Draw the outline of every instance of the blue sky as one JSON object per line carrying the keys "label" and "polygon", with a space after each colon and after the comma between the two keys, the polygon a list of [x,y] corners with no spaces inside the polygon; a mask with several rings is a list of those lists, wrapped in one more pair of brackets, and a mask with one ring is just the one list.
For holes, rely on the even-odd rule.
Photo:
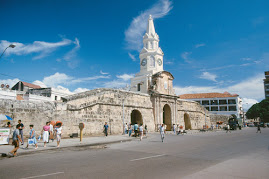
{"label": "blue sky", "polygon": [[73,92],[78,92],[103,87],[123,87],[130,82],[130,78],[140,70],[138,54],[142,48],[142,37],[145,33],[148,16],[152,13],[156,31],[160,38],[160,46],[164,53],[164,70],[171,72],[175,76],[174,85],[177,94],[208,92],[224,92],[237,93],[242,97],[246,108],[251,104],[259,101],[264,98],[263,84],[264,72],[269,70],[269,1],[263,0],[235,0],[216,1],[176,0],[118,0],[114,1],[104,0],[95,1],[77,0],[27,0],[23,1],[17,0],[0,0],[0,6],[1,28],[0,32],[0,53],[11,43],[17,44],[14,49],[8,48],[6,52],[0,61],[0,83],[7,83],[11,85],[20,80],[45,86]]}

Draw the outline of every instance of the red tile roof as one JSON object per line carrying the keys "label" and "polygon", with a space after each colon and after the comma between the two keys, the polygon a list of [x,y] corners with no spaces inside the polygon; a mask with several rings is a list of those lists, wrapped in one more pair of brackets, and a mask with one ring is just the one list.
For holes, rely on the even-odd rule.
{"label": "red tile roof", "polygon": [[190,94],[186,94],[180,95],[178,96],[182,99],[192,99],[207,98],[219,98],[232,97],[236,97],[240,96],[237,94],[231,94],[227,92],[223,92],[225,93],[204,93]]}
{"label": "red tile roof", "polygon": [[35,85],[30,83],[24,82],[22,82],[24,86],[27,86],[31,88],[35,89],[42,88],[38,85]]}

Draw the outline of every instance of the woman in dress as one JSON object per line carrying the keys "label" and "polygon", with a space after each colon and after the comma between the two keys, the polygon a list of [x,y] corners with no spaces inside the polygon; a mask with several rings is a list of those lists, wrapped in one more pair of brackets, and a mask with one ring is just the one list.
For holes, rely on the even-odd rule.
{"label": "woman in dress", "polygon": [[43,132],[43,137],[44,147],[46,147],[46,143],[48,142],[49,138],[50,123],[48,122],[47,121],[45,127],[44,125],[42,130],[41,133]]}
{"label": "woman in dress", "polygon": [[[30,133],[29,139],[33,139],[33,144],[35,145],[35,149],[37,149],[38,148],[37,143],[36,136],[34,128],[33,130],[34,125],[30,125],[30,130],[31,128]],[[29,144],[27,143],[26,149],[27,148],[28,149]]]}

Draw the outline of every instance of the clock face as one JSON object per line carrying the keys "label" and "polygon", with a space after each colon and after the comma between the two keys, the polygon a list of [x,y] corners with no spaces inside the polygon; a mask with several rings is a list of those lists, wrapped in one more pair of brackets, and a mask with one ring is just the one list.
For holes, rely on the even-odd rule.
{"label": "clock face", "polygon": [[160,67],[162,64],[162,60],[160,59],[158,59],[157,62],[159,65]]}
{"label": "clock face", "polygon": [[141,63],[142,66],[145,66],[147,64],[147,60],[145,59],[143,59]]}

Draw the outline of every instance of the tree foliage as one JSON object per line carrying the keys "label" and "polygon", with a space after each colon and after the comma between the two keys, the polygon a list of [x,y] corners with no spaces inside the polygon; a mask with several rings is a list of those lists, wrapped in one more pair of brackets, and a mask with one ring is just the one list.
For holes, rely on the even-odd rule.
{"label": "tree foliage", "polygon": [[269,122],[269,99],[265,99],[263,100],[259,103],[254,104],[247,112],[246,115],[248,119],[255,119],[260,118],[262,122]]}

